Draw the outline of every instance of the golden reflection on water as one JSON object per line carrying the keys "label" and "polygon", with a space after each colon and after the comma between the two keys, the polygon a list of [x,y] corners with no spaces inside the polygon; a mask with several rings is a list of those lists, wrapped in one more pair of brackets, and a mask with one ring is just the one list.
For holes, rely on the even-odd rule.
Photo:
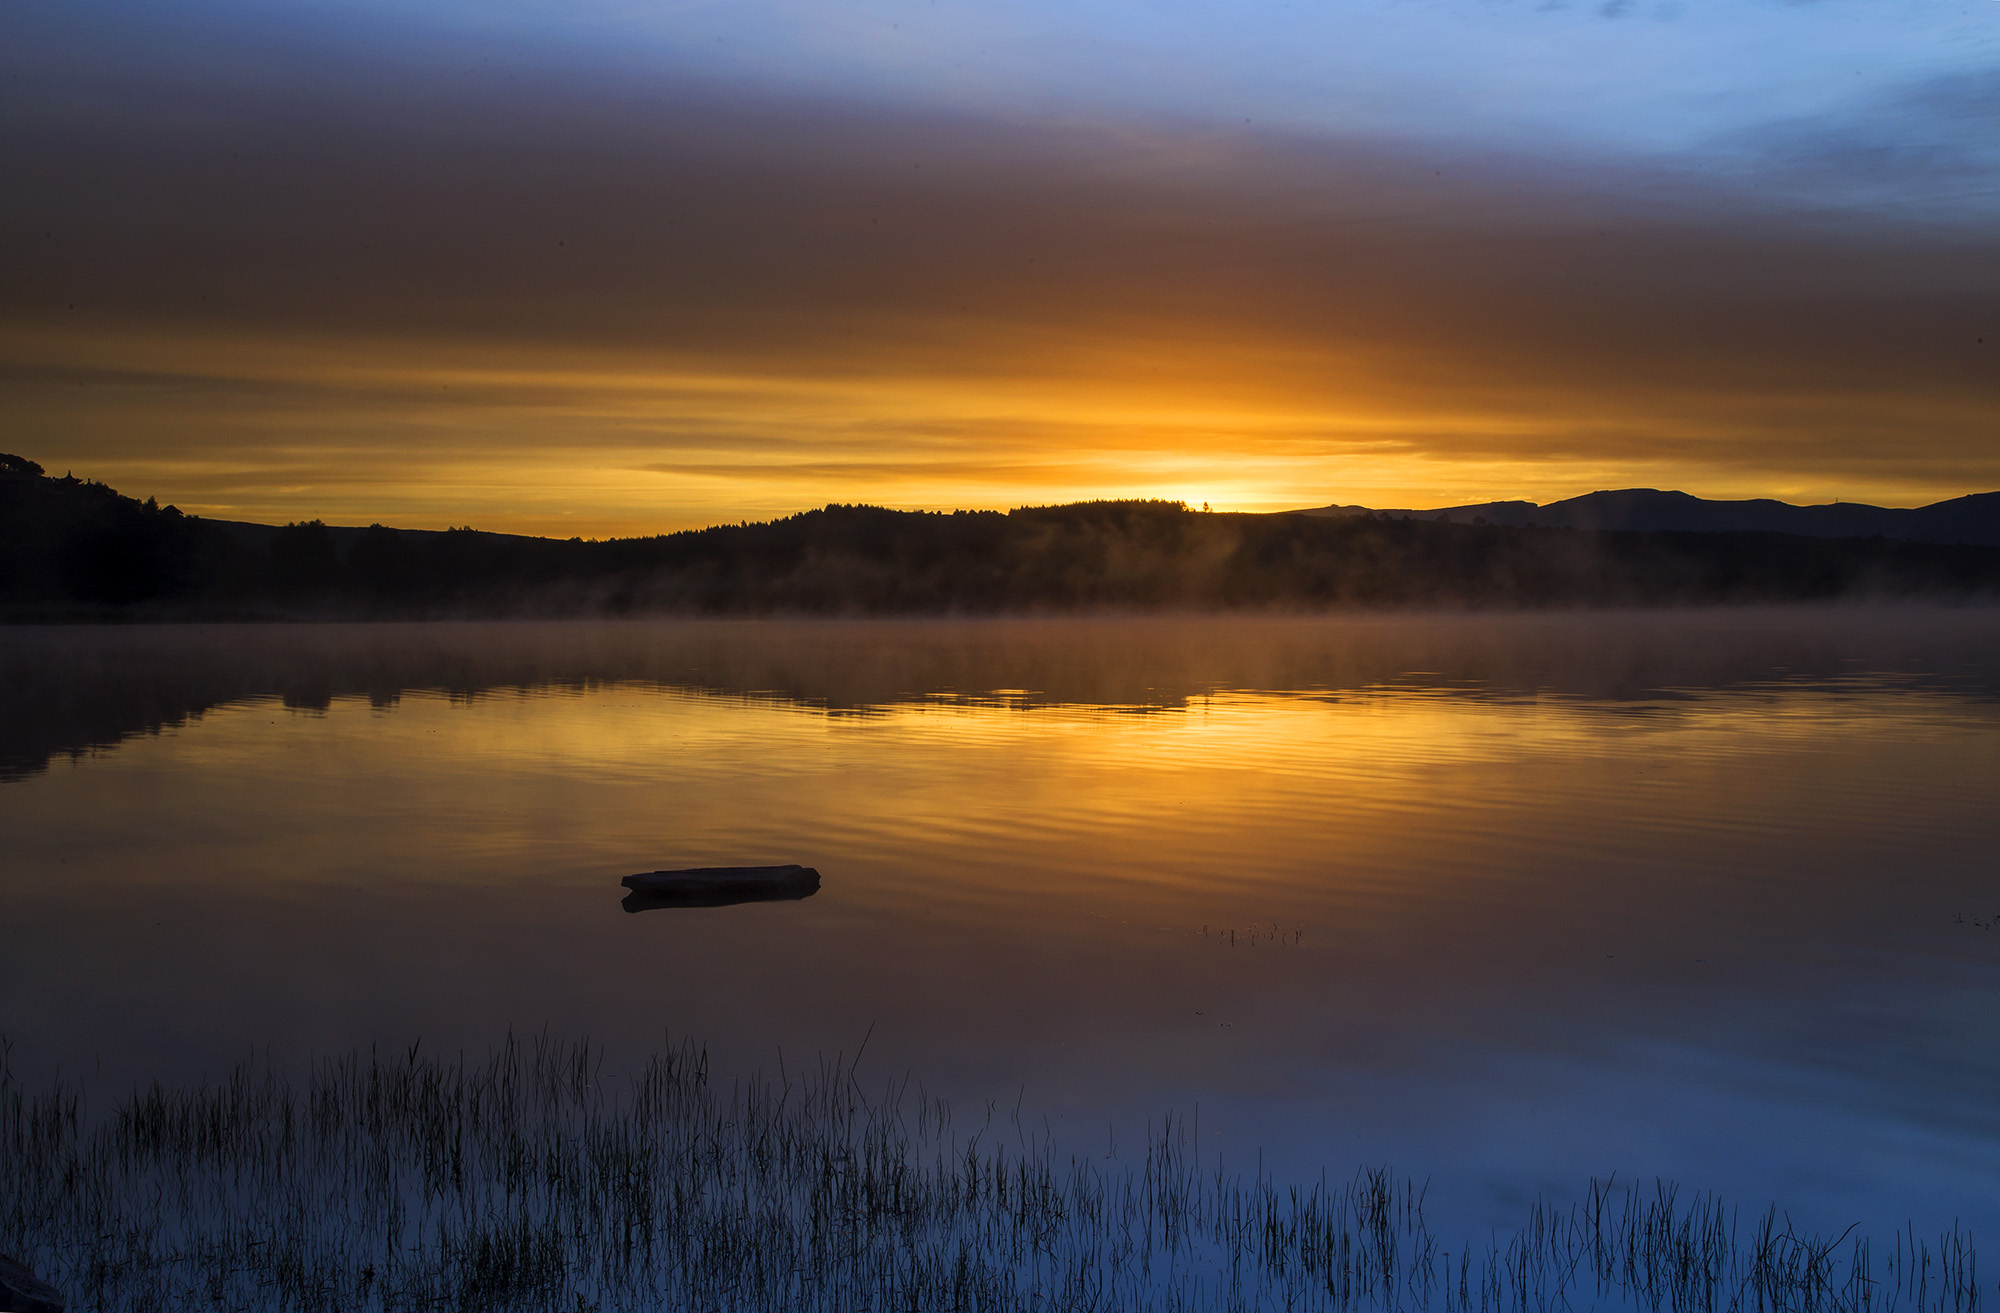
{"label": "golden reflection on water", "polygon": [[[1728,617],[890,626],[491,627],[20,635],[10,641],[14,779],[0,784],[1,886],[14,928],[0,993],[18,1064],[94,1066],[136,1077],[210,1070],[254,1042],[292,1054],[416,1038],[476,1052],[509,1027],[590,1035],[629,1055],[674,1032],[708,1040],[723,1071],[870,1041],[870,1060],[978,1103],[1022,1090],[1064,1135],[1200,1103],[1209,1134],[1301,1166],[1378,1161],[1449,1176],[1472,1215],[1508,1215],[1525,1181],[1562,1189],[1615,1167],[1807,1206],[1948,1201],[1962,1221],[1987,1208],[2000,1156],[2000,942],[1951,919],[1992,899],[2000,730],[1991,618]],[[623,913],[619,876],[658,867],[795,861],[821,869],[822,892],[799,903]]]}
{"label": "golden reflection on water", "polygon": [[[615,683],[580,690],[514,689],[461,698],[417,691],[384,708],[350,696],[305,713],[262,700],[217,708],[162,738],[133,743],[33,786],[41,830],[59,837],[102,825],[106,797],[131,837],[175,835],[124,878],[142,883],[279,885],[345,879],[480,887],[599,880],[645,867],[797,860],[821,865],[839,899],[1061,899],[1174,908],[1252,889],[1263,899],[1352,900],[1389,882],[1406,898],[1441,898],[1452,884],[1578,875],[1577,864],[1620,862],[1628,880],[1659,863],[1663,839],[1683,858],[1702,854],[1687,882],[1781,846],[1794,856],[1827,843],[1854,852],[1953,841],[1978,814],[1993,717],[1921,691],[1871,699],[1844,690],[1763,688],[1618,706],[1562,698],[1468,699],[1433,690],[1379,687],[1316,695],[1216,692],[1171,709],[1051,706],[952,696],[839,712],[764,698]],[[1941,780],[1939,763],[1957,753],[1971,758]],[[1536,854],[1549,866],[1530,878],[1519,864]]]}

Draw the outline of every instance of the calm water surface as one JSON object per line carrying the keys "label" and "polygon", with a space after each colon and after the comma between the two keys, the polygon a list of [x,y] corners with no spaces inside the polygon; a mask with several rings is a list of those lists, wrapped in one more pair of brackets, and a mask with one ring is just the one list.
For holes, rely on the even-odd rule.
{"label": "calm water surface", "polygon": [[[1198,1113],[1204,1154],[1298,1178],[1380,1163],[1429,1180],[1440,1222],[1504,1227],[1535,1194],[1572,1198],[1591,1176],[1666,1177],[1819,1227],[1969,1224],[1981,1240],[2000,1230],[2000,621],[1992,611],[1414,619],[245,627],[0,631],[1,1020],[17,1075],[86,1071],[105,1085],[213,1074],[254,1048],[288,1064],[359,1044],[484,1052],[508,1028],[596,1039],[614,1069],[671,1035],[701,1038],[726,1072],[861,1050],[864,1079],[912,1079],[1011,1135],[1014,1112],[1077,1150],[1114,1155],[1166,1112]],[[617,878],[656,867],[793,861],[818,866],[824,890],[803,902],[625,913]]]}

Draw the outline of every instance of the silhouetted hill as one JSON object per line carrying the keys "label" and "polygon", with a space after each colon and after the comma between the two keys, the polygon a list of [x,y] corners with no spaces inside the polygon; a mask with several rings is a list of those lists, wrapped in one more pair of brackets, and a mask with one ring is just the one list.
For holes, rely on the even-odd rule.
{"label": "silhouetted hill", "polygon": [[0,613],[12,619],[539,616],[652,613],[965,614],[1044,612],[1451,607],[1653,606],[1919,596],[1963,598],[2000,596],[2000,548],[1869,538],[1825,538],[1762,532],[1652,532],[1455,523],[1360,514],[1343,516],[1211,514],[1160,501],[1105,501],[997,512],[908,512],[841,504],[772,521],[605,542],[544,539],[454,530],[334,529],[315,521],[276,527],[207,522],[73,478],[49,479],[31,462],[8,456],[0,466]]}
{"label": "silhouetted hill", "polygon": [[17,456],[0,454],[0,603],[16,606],[46,601],[119,606],[189,591],[214,568],[200,558],[216,544],[197,522],[174,508],[124,497],[99,482],[46,478],[41,465]]}
{"label": "silhouetted hill", "polygon": [[1543,505],[1525,501],[1507,501],[1423,510],[1379,510],[1358,506],[1328,506],[1299,513],[1325,517],[1377,515],[1454,523],[1651,532],[1767,532],[1826,538],[1857,538],[1879,536],[1913,542],[2000,546],[2000,491],[1970,495],[1914,509],[1886,508],[1857,503],[1799,506],[1770,499],[1727,501],[1702,499],[1681,492],[1644,489],[1597,492]]}

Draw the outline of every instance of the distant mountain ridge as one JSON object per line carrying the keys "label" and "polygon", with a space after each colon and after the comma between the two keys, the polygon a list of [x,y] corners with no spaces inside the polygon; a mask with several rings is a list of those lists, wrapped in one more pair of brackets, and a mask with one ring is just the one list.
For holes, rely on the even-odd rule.
{"label": "distant mountain ridge", "polygon": [[1446,522],[1644,532],[1770,532],[1820,538],[1866,538],[1876,536],[1923,543],[2000,546],[2000,491],[1968,495],[1918,508],[1887,508],[1858,503],[1800,506],[1771,499],[1709,500],[1678,491],[1629,489],[1596,492],[1543,505],[1527,501],[1504,501],[1422,510],[1333,505],[1294,513],[1322,517],[1377,516]]}

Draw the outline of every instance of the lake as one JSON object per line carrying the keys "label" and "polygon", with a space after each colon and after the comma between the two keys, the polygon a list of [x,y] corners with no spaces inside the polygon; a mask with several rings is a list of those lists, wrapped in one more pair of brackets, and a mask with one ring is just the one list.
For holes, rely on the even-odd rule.
{"label": "lake", "polygon": [[[775,1071],[842,1054],[866,1081],[909,1080],[950,1100],[961,1124],[1028,1122],[1069,1150],[1115,1159],[1169,1112],[1197,1116],[1203,1160],[1299,1181],[1380,1164],[1421,1182],[1445,1228],[1505,1231],[1533,1198],[1576,1199],[1591,1178],[1666,1179],[1819,1229],[2000,1231],[2000,613],[1898,609],[1434,617],[19,628],[0,631],[1,1023],[17,1078],[82,1077],[112,1093],[144,1080],[195,1081],[254,1053],[286,1067],[357,1046],[484,1054],[510,1032],[590,1039],[612,1071],[687,1037],[723,1072]],[[625,912],[619,877],[656,868],[773,862],[815,865],[824,887],[804,901]]]}

